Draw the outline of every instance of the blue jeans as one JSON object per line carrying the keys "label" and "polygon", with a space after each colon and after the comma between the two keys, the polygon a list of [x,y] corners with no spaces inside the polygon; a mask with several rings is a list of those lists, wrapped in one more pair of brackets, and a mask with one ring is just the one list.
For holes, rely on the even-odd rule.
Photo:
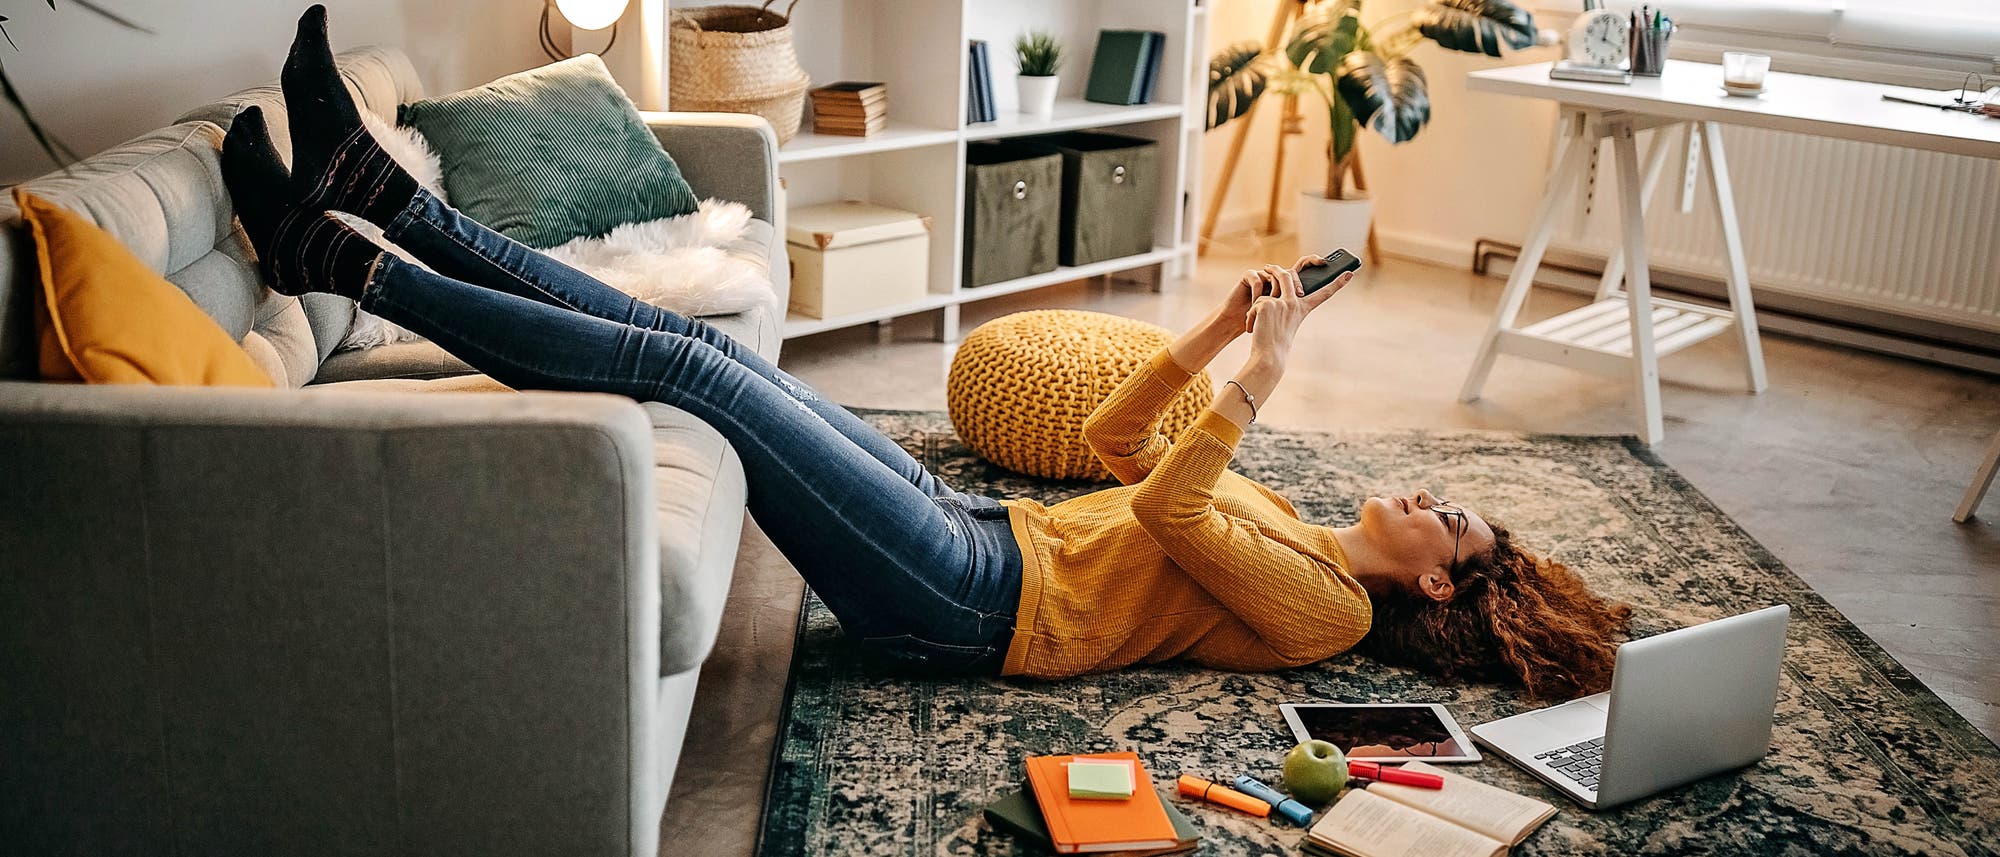
{"label": "blue jeans", "polygon": [[1022,578],[1022,559],[1004,508],[993,499],[953,491],[885,435],[713,327],[634,298],[466,218],[428,193],[421,192],[385,230],[386,236],[436,270],[436,274],[384,253],[366,287],[361,307],[427,337],[474,368],[516,389],[610,393],[677,406],[713,427],[727,439],[743,462],[751,516],[839,619],[845,632],[895,662],[925,670],[997,673],[1011,638]]}

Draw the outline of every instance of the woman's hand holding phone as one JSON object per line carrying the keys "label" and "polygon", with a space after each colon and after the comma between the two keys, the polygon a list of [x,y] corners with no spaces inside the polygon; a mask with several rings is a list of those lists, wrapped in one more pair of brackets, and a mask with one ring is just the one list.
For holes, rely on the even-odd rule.
{"label": "woman's hand holding phone", "polygon": [[1254,300],[1250,308],[1248,324],[1252,337],[1253,360],[1261,357],[1282,367],[1300,325],[1312,311],[1328,301],[1352,280],[1355,271],[1341,273],[1325,286],[1308,294],[1297,272],[1309,266],[1306,261],[1321,262],[1320,257],[1306,257],[1294,270],[1273,265],[1264,267],[1263,272],[1274,287]]}
{"label": "woman's hand holding phone", "polygon": [[1296,331],[1307,315],[1345,287],[1353,279],[1354,269],[1345,270],[1322,287],[1308,294],[1299,272],[1327,262],[1311,254],[1300,258],[1291,269],[1271,264],[1246,272],[1215,316],[1172,346],[1176,361],[1192,373],[1213,358],[1229,340],[1247,331],[1252,337],[1251,354],[1242,369],[1229,379],[1236,396],[1219,393],[1211,407],[1220,415],[1243,427],[1255,420],[1257,403],[1269,398],[1282,376]]}
{"label": "woman's hand holding phone", "polygon": [[1269,265],[1247,270],[1237,284],[1231,289],[1219,313],[1223,318],[1241,319],[1240,332],[1251,332],[1250,310],[1258,298],[1276,294],[1281,284],[1280,275],[1289,274],[1293,283],[1298,283],[1298,274],[1306,269],[1326,264],[1326,260],[1316,255],[1307,255],[1299,258],[1290,269]]}

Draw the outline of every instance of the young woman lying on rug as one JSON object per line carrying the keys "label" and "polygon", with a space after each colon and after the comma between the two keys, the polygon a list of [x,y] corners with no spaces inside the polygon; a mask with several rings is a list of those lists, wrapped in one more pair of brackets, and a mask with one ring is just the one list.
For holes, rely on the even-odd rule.
{"label": "young woman lying on rug", "polygon": [[[1302,522],[1285,498],[1226,468],[1242,431],[1277,385],[1300,324],[1352,277],[1304,297],[1294,269],[1269,266],[1245,276],[1221,307],[1119,387],[1085,426],[1092,446],[1124,485],[1054,505],[967,495],[945,485],[887,437],[719,332],[695,320],[643,303],[465,218],[418,186],[371,138],[335,72],[322,10],[308,11],[282,75],[295,156],[290,176],[272,147],[260,112],[251,107],[234,120],[222,153],[225,178],[270,286],[283,293],[331,292],[431,339],[472,366],[517,389],[605,392],[678,406],[713,426],[734,446],[746,470],[751,515],[853,636],[887,657],[928,669],[1054,678],[1175,659],[1231,670],[1270,670],[1312,663],[1354,648],[1449,676],[1511,678],[1542,697],[1603,690],[1627,608],[1595,598],[1571,571],[1521,550],[1504,529],[1427,493],[1365,500],[1354,526],[1335,528]],[[1249,333],[1252,355],[1195,425],[1173,441],[1157,432],[1163,410],[1179,389],[1232,340]],[[328,211],[366,218],[436,273],[383,252]]]}

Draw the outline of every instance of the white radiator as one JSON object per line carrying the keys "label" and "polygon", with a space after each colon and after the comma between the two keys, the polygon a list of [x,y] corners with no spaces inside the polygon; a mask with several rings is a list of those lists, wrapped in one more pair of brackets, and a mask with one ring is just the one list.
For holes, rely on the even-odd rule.
{"label": "white radiator", "polygon": [[[1751,280],[1757,295],[1789,295],[1860,311],[1860,320],[1886,315],[2000,334],[2000,161],[1756,129],[1726,127],[1722,130]],[[1680,213],[1679,132],[1672,132],[1674,145],[1648,211],[1649,254],[1655,266],[1720,279],[1726,271],[1719,230],[1704,187],[1698,185],[1692,214]],[[1601,256],[1614,248],[1617,208],[1609,145],[1600,152],[1598,190],[1584,231],[1558,243]]]}

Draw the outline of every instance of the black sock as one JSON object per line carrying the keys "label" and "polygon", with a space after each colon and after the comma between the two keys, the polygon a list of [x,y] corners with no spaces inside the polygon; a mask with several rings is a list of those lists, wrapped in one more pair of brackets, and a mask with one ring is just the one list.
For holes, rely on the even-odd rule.
{"label": "black sock", "polygon": [[224,141],[221,167],[235,208],[256,253],[267,283],[276,291],[290,296],[322,291],[358,300],[382,250],[330,213],[293,202],[286,170],[269,138],[260,107],[251,106],[236,116]]}
{"label": "black sock", "polygon": [[420,187],[381,147],[361,123],[360,115],[341,79],[328,40],[326,8],[315,4],[299,20],[297,34],[280,77],[293,144],[293,174],[299,200],[310,208],[342,210],[384,227],[405,207]]}

